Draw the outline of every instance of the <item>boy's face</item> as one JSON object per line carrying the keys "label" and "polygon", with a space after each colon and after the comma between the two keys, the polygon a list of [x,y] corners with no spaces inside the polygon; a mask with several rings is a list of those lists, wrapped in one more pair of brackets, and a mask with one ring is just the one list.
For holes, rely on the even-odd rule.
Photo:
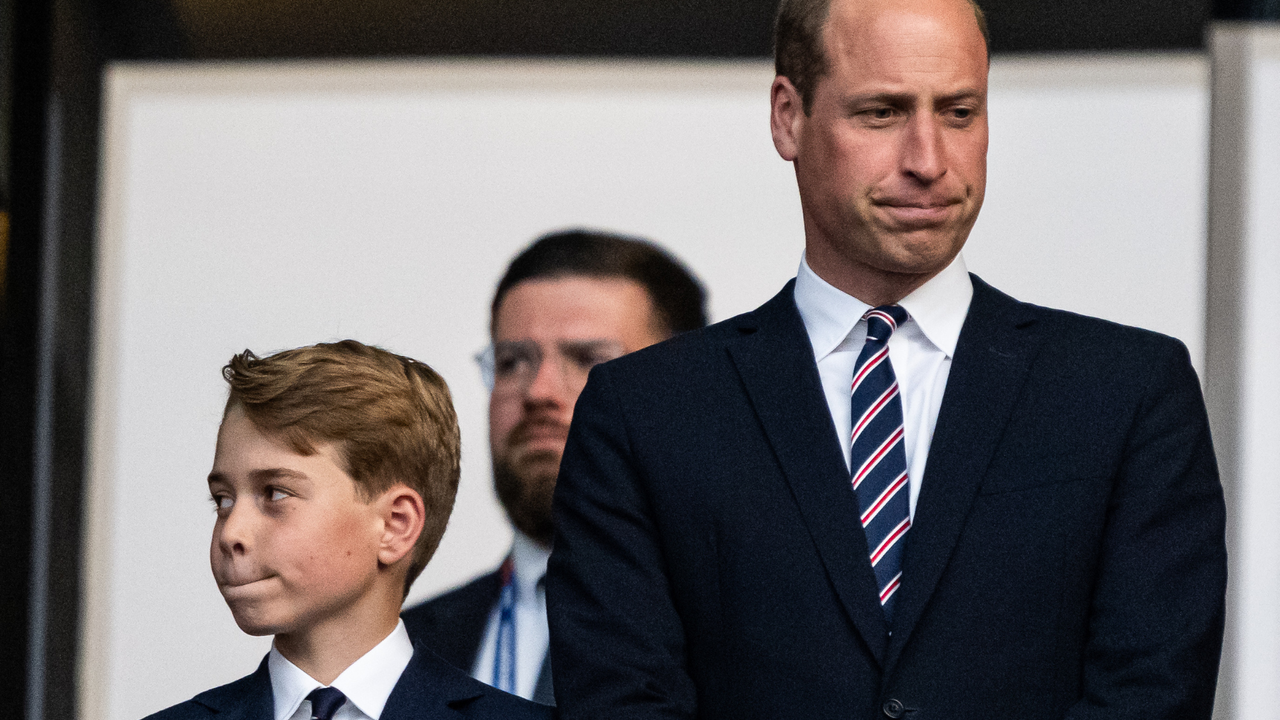
{"label": "boy's face", "polygon": [[376,504],[362,501],[333,444],[318,444],[316,453],[305,457],[282,442],[259,431],[238,406],[231,407],[221,425],[213,467],[208,480],[217,515],[209,553],[214,578],[240,629],[252,635],[307,633],[327,623],[340,622],[365,606],[373,607],[377,600],[378,548],[384,525]]}

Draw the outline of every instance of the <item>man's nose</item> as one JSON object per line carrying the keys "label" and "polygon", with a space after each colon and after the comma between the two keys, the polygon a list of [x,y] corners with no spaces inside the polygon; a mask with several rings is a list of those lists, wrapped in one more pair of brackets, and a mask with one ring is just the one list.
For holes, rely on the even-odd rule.
{"label": "man's nose", "polygon": [[527,402],[549,402],[566,403],[570,402],[569,379],[561,359],[552,353],[548,353],[543,359],[525,390],[524,396]]}
{"label": "man's nose", "polygon": [[916,114],[910,119],[902,139],[901,158],[902,168],[904,172],[917,178],[920,182],[928,184],[939,180],[947,171],[943,141],[941,133],[940,120],[932,113],[922,112]]}

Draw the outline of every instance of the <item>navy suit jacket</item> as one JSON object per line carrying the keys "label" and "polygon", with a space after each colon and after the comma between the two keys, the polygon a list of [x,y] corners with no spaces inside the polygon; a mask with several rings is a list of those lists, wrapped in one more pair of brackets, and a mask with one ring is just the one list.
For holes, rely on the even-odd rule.
{"label": "navy suit jacket", "polygon": [[[467,717],[476,720],[548,720],[552,718],[551,709],[502,692],[483,684],[445,662],[421,644],[416,643],[413,656],[390,695],[379,720],[460,720]],[[150,716],[147,720],[204,720],[211,717],[220,720],[274,720],[273,695],[266,658],[255,672],[234,682],[204,692],[187,701]]]}
{"label": "navy suit jacket", "polygon": [[1162,335],[1015,301],[975,278],[973,297],[952,364],[903,561],[903,577],[892,627],[884,619],[853,492],[791,284],[758,310],[597,367],[578,401],[555,496],[557,534],[547,576],[552,662],[560,713],[566,720],[648,718],[885,718],[1210,718],[1222,637],[1226,572],[1223,500],[1198,381],[1182,343]]}

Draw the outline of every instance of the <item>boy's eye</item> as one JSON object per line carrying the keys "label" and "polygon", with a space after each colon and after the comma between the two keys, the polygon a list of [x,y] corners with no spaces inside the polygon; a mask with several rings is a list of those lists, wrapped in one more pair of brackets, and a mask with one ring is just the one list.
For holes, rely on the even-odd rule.
{"label": "boy's eye", "polygon": [[234,504],[234,500],[230,495],[223,494],[212,495],[210,498],[214,505],[216,510],[221,511],[230,509]]}
{"label": "boy's eye", "polygon": [[275,488],[267,488],[267,495],[270,501],[275,502],[281,501],[291,496],[281,489]]}

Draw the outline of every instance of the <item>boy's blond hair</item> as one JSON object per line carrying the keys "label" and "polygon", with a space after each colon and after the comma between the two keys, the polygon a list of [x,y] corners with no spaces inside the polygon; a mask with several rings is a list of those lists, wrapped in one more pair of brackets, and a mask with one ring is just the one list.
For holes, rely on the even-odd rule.
{"label": "boy's blond hair", "polygon": [[227,410],[238,405],[261,432],[280,438],[302,456],[314,454],[318,443],[333,442],[349,475],[354,480],[358,497],[368,502],[399,481],[420,494],[425,506],[425,522],[403,585],[405,595],[437,548],[453,506],[460,474],[460,433],[446,381],[426,364],[351,340],[287,350],[262,358],[247,350],[232,357],[222,372],[230,387]]}

